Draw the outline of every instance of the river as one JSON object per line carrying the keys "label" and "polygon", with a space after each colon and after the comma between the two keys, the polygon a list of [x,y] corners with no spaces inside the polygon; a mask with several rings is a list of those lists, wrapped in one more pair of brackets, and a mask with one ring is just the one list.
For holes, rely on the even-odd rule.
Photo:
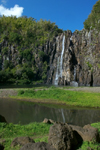
{"label": "river", "polygon": [[0,98],[0,115],[4,116],[5,118],[8,123],[12,123],[16,124],[18,123],[23,124],[27,124],[33,122],[42,122],[44,119],[45,118],[51,119],[55,121],[67,123],[75,125],[83,126],[87,124],[90,124],[96,122],[100,122],[100,109],[88,108],[71,107],[63,105],[57,105],[45,104],[29,102],[21,101],[17,100],[7,99]]}

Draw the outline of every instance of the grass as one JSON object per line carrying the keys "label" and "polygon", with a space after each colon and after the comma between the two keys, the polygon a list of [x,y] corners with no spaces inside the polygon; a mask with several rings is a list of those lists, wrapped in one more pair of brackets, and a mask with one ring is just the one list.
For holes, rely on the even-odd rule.
{"label": "grass", "polygon": [[19,150],[19,146],[14,147],[16,148],[11,148],[10,146],[12,141],[15,137],[28,136],[32,137],[35,141],[35,142],[39,142],[43,141],[48,142],[48,136],[50,125],[42,123],[31,123],[27,125],[25,125],[15,124],[15,125],[11,123],[9,124],[4,123],[0,123],[0,140],[1,138],[6,140],[5,144],[4,142],[5,150]]}
{"label": "grass", "polygon": [[39,90],[36,91],[35,89],[19,90],[18,91],[18,95],[14,98],[29,99],[36,99],[42,102],[46,102],[51,103],[55,102],[56,103],[62,103],[62,104],[64,103],[68,105],[76,106],[87,107],[96,107],[100,106],[100,93],[94,93],[79,91],[72,91],[58,88],[54,87],[51,87],[51,88]]}
{"label": "grass", "polygon": [[[38,123],[34,122],[36,123],[31,123],[27,125],[25,125],[15,124],[15,125],[11,123],[9,124],[4,123],[0,123],[0,139],[5,139],[6,141],[6,142],[2,144],[5,146],[5,150],[19,150],[21,146],[17,146],[13,148],[10,147],[11,143],[15,137],[28,136],[34,139],[36,143],[37,142],[40,142],[45,141],[43,142],[48,142],[48,136],[49,130],[51,125],[46,124],[42,123]],[[84,150],[88,149],[86,148],[89,147],[90,147],[95,150],[100,150],[100,143],[96,143],[92,141],[93,142],[83,142],[83,143],[79,149]],[[98,128],[100,133],[100,122],[92,124],[92,126]]]}

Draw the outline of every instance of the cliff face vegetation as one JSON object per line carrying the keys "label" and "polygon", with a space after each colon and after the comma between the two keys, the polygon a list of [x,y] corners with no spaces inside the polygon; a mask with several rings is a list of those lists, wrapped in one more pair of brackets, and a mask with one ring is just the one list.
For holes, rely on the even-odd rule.
{"label": "cliff face vegetation", "polygon": [[52,84],[59,85],[71,85],[76,84],[74,85],[96,86],[100,86],[100,8],[100,0],[98,0],[96,4],[93,6],[93,10],[84,23],[84,29],[80,31],[76,30],[73,34],[70,30],[64,31],[58,28],[56,24],[45,20],[36,21],[34,18],[20,17],[19,18],[13,17],[0,17],[0,83],[17,84],[33,84],[37,82]]}
{"label": "cliff face vegetation", "polygon": [[36,20],[32,18],[22,17],[18,18],[14,17],[6,17],[4,16],[0,18],[0,83],[10,83],[23,84],[32,83],[32,81],[40,80],[44,81],[46,78],[46,73],[49,66],[48,61],[49,63],[49,54],[47,54],[44,50],[48,41],[52,41],[54,37],[58,36],[59,34],[63,32],[63,31],[56,26],[55,23],[51,23],[50,21],[44,21],[41,19],[40,21],[36,22]]}

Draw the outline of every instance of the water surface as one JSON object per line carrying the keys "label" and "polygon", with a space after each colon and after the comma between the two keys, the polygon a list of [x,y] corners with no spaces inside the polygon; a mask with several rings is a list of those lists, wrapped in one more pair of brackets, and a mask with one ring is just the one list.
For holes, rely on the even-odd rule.
{"label": "water surface", "polygon": [[53,105],[47,104],[49,105],[44,104],[28,102],[24,102],[16,100],[8,99],[4,99],[0,98],[0,115],[4,116],[7,122],[10,123],[15,123],[15,124],[19,123],[23,124],[27,124],[31,122],[41,122],[45,119],[44,118],[52,119],[55,121],[62,122],[66,122],[70,124],[82,126],[96,122],[100,122],[100,109],[98,109],[78,108],[59,105]]}

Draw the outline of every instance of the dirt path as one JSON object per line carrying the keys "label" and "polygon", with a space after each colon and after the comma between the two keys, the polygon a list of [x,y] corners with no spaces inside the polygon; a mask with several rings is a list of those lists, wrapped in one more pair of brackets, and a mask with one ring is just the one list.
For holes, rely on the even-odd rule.
{"label": "dirt path", "polygon": [[69,90],[76,91],[80,91],[89,92],[100,93],[100,87],[75,87],[77,88],[67,89]]}
{"label": "dirt path", "polygon": [[2,98],[12,96],[16,96],[18,92],[16,91],[18,90],[12,89],[0,89],[0,97],[4,97]]}
{"label": "dirt path", "polygon": [[[72,88],[67,88],[69,89],[65,88],[65,90],[78,91],[91,92],[100,93],[100,87],[76,87]],[[4,97],[15,96],[17,95],[18,91],[17,89],[0,89],[0,97]],[[41,90],[43,89],[38,89]],[[36,90],[38,90],[37,88]]]}

